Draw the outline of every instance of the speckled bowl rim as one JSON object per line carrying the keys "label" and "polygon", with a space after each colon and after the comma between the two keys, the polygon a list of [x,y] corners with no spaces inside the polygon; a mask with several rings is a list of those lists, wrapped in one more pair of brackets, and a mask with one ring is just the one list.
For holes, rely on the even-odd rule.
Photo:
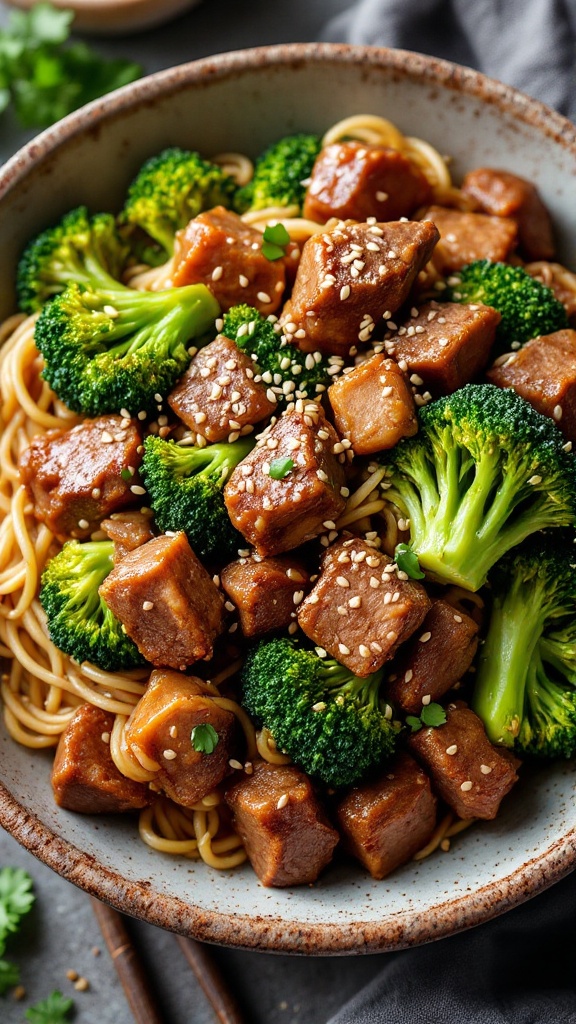
{"label": "speckled bowl rim", "polygon": [[[57,834],[20,803],[0,782],[0,824],[28,851],[75,885],[124,912],[158,926],[205,941],[248,949],[286,953],[333,954],[391,951],[438,939],[486,922],[543,891],[569,873],[576,864],[576,825],[515,871],[471,893],[440,902],[429,916],[414,911],[396,912],[379,922],[321,923],[300,922],[282,917],[219,913],[206,910],[176,896],[166,897],[149,882],[130,882]],[[260,66],[351,63],[368,67],[385,67],[403,75],[470,95],[538,129],[576,157],[576,128],[566,119],[539,102],[502,83],[446,61],[406,51],[338,44],[296,43],[228,52],[157,72],[75,112],[28,143],[0,169],[0,199],[24,178],[37,162],[69,140],[138,107],[180,90],[187,83],[223,79]]]}

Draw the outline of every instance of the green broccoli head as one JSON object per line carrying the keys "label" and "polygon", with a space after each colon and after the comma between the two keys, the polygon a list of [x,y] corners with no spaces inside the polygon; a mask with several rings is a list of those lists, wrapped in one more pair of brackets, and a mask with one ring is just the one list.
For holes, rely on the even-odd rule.
{"label": "green broccoli head", "polygon": [[411,546],[418,555],[420,566],[440,582],[456,584],[473,591],[482,586],[492,566],[508,551],[531,534],[547,528],[573,525],[576,517],[576,460],[552,420],[538,413],[512,390],[501,389],[489,384],[467,386],[422,408],[419,413],[420,430],[415,437],[404,440],[384,458],[388,466],[385,496],[410,520]]}
{"label": "green broccoli head", "polygon": [[301,209],[307,187],[305,183],[310,176],[315,161],[321,149],[321,138],[315,134],[300,133],[284,137],[266,149],[257,160],[255,164],[253,177],[248,184],[238,189],[234,202],[235,209],[241,214],[249,210],[258,210],[274,206],[286,207],[294,205]]}
{"label": "green broccoli head", "polygon": [[60,399],[72,410],[92,416],[127,409],[133,416],[142,411],[154,411],[158,404],[158,396],[165,397],[186,369],[191,359],[187,346],[191,340],[201,338],[212,325],[219,312],[219,306],[209,290],[202,283],[159,292],[136,291],[118,284],[113,288],[84,289],[76,284],[72,284],[43,307],[35,327],[35,342],[44,359],[43,376]]}
{"label": "green broccoli head", "polygon": [[48,632],[51,640],[62,651],[80,663],[87,661],[106,671],[112,672],[126,670],[146,664],[136,646],[124,632],[121,624],[98,594],[98,589],[113,567],[113,541],[84,541],[70,540],[47,564],[42,575],[39,599],[46,615]]}
{"label": "green broccoli head", "polygon": [[473,696],[473,707],[484,723],[488,736],[492,741],[514,749],[518,754],[543,758],[572,757],[576,752],[576,569],[567,556],[575,536],[559,530],[531,537],[499,562],[490,577],[492,604],[486,640],[482,645]]}
{"label": "green broccoli head", "polygon": [[361,680],[333,659],[320,657],[315,650],[302,647],[294,638],[276,638],[262,641],[249,653],[243,672],[243,701],[248,711],[270,731],[279,750],[285,751],[304,771],[331,786],[339,787],[353,783],[387,760],[393,752],[397,730],[391,720],[391,711],[378,696],[383,670]]}
{"label": "green broccoli head", "polygon": [[569,327],[566,309],[549,288],[528,274],[522,267],[486,260],[477,260],[462,268],[456,276],[456,280],[444,294],[448,300],[464,303],[479,303],[493,307],[500,313],[502,318],[496,332],[494,351],[495,356],[517,348],[531,339]]}
{"label": "green broccoli head", "polygon": [[173,441],[150,435],[145,440],[141,473],[149,495],[149,502],[154,512],[155,520],[161,531],[184,531],[195,553],[201,558],[226,558],[244,546],[243,538],[232,525],[224,502],[223,489],[237,464],[249,453],[255,442],[253,438],[243,437],[232,443],[218,443],[201,448],[181,446]]}
{"label": "green broccoli head", "polygon": [[286,341],[275,327],[275,321],[265,317],[254,308],[244,303],[231,308],[223,317],[222,333],[236,344],[239,349],[251,357],[257,365],[264,382],[275,394],[279,410],[297,398],[307,398],[314,399],[328,387],[342,363],[341,357],[333,356],[326,358],[319,352],[304,354],[295,346]]}
{"label": "green broccoli head", "polygon": [[129,187],[125,204],[119,216],[120,230],[129,238],[136,253],[143,261],[156,266],[173,254],[175,233],[201,212],[218,205],[230,208],[236,189],[236,183],[221,167],[204,159],[196,152],[170,147],[145,162]]}
{"label": "green broccoli head", "polygon": [[48,299],[62,291],[71,282],[87,286],[113,286],[122,273],[129,252],[117,233],[114,216],[103,212],[90,217],[85,206],[81,206],[65,214],[58,223],[48,228],[29,242],[22,254],[17,269],[17,293],[19,308],[29,314],[38,311]]}

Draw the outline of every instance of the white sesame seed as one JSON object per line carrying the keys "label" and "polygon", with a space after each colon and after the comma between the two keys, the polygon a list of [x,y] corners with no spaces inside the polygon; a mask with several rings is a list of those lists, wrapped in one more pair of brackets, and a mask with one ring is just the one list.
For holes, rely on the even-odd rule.
{"label": "white sesame seed", "polygon": [[323,648],[319,647],[315,647],[316,654],[321,658],[325,658],[327,655],[327,651]]}
{"label": "white sesame seed", "polygon": [[429,705],[431,701],[431,694],[427,694],[422,697],[422,705],[425,706]]}
{"label": "white sesame seed", "polygon": [[432,632],[428,631],[424,633],[419,637],[419,642],[424,643],[428,642],[431,637],[431,633]]}
{"label": "white sesame seed", "polygon": [[352,597],[348,602],[349,607],[353,608],[357,608],[361,607],[362,603],[362,599],[360,595],[355,595],[357,596]]}
{"label": "white sesame seed", "polygon": [[319,599],[318,595],[313,593],[308,596],[307,600],[308,604],[314,604],[318,603]]}
{"label": "white sesame seed", "polygon": [[145,495],[147,490],[143,487],[139,485],[131,485],[130,490],[133,494],[138,495]]}
{"label": "white sesame seed", "polygon": [[557,421],[558,421],[562,418],[563,412],[562,406],[558,404],[554,407],[553,412],[553,418]]}
{"label": "white sesame seed", "polygon": [[351,290],[349,285],[347,284],[341,287],[340,294],[340,298],[343,302],[349,297]]}
{"label": "white sesame seed", "polygon": [[320,712],[325,710],[327,705],[324,701],[319,701],[312,706],[312,710],[316,712]]}
{"label": "white sesame seed", "polygon": [[212,281],[218,281],[222,277],[223,271],[223,266],[218,266],[214,268],[211,277]]}
{"label": "white sesame seed", "polygon": [[454,621],[458,623],[461,623],[463,620],[461,615],[455,614],[453,617]]}
{"label": "white sesame seed", "polygon": [[279,799],[276,806],[278,810],[282,809],[288,804],[289,800],[289,796],[287,793],[283,793]]}
{"label": "white sesame seed", "polygon": [[412,669],[408,669],[405,674],[404,676],[404,680],[407,684],[408,683],[412,680],[414,674]]}
{"label": "white sesame seed", "polygon": [[492,769],[491,767],[485,764],[480,764],[480,769],[481,773],[486,775],[491,773]]}
{"label": "white sesame seed", "polygon": [[337,585],[343,588],[348,588],[350,585],[349,580],[342,576],[337,576],[336,581]]}
{"label": "white sesame seed", "polygon": [[171,738],[177,738],[178,732],[178,730],[176,725],[172,725],[169,729],[169,734]]}
{"label": "white sesame seed", "polygon": [[339,653],[343,655],[349,655],[350,653],[350,649],[344,644],[339,642],[338,647]]}
{"label": "white sesame seed", "polygon": [[450,756],[455,755],[457,752],[457,748],[458,750],[457,744],[453,744],[449,746],[446,749],[445,753]]}
{"label": "white sesame seed", "polygon": [[153,609],[154,605],[155,604],[151,601],[147,600],[143,602],[142,607],[144,611],[149,611]]}
{"label": "white sesame seed", "polygon": [[468,781],[463,782],[460,787],[461,791],[466,792],[470,791],[473,787],[473,782],[470,780],[466,780]]}
{"label": "white sesame seed", "polygon": [[542,481],[542,476],[536,474],[529,478],[528,483],[535,486],[540,484]]}
{"label": "white sesame seed", "polygon": [[163,751],[163,757],[167,760],[171,760],[175,759],[177,755],[175,751],[169,748]]}

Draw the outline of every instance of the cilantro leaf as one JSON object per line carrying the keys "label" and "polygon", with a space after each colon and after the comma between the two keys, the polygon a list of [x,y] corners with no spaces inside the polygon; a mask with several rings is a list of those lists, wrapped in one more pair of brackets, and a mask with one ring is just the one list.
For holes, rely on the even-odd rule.
{"label": "cilantro leaf", "polygon": [[191,739],[192,745],[195,751],[208,754],[213,753],[219,741],[219,737],[217,732],[212,725],[208,723],[204,723],[194,727],[191,733]]}
{"label": "cilantro leaf", "polygon": [[17,985],[20,980],[20,970],[17,965],[0,958],[0,995],[4,995],[9,989]]}
{"label": "cilantro leaf", "polygon": [[445,723],[446,721],[446,713],[444,709],[440,704],[433,702],[425,706],[423,706],[420,717],[423,724],[430,727],[436,727]]}
{"label": "cilantro leaf", "polygon": [[280,480],[285,478],[294,468],[295,462],[290,458],[277,458],[271,462],[269,470],[269,476],[273,479]]}
{"label": "cilantro leaf", "polygon": [[406,724],[410,726],[412,733],[419,731],[422,727],[423,723],[421,721],[419,717],[410,715],[406,717]]}
{"label": "cilantro leaf", "polygon": [[425,578],[425,574],[421,570],[416,552],[406,543],[398,543],[395,549],[394,559],[400,570],[405,572],[411,579],[421,579]]}
{"label": "cilantro leaf", "polygon": [[32,880],[29,874],[22,869],[7,867],[0,869],[0,942],[3,946],[7,936],[17,930],[21,917],[28,913],[34,901],[34,896],[32,892]]}
{"label": "cilantro leaf", "polygon": [[25,1016],[26,1020],[33,1024],[68,1024],[69,1019],[68,1015],[73,1006],[73,1000],[63,996],[61,992],[55,990],[45,999],[38,1002],[27,1010]]}
{"label": "cilantro leaf", "polygon": [[274,225],[267,225],[263,233],[262,253],[268,260],[273,261],[283,257],[285,254],[285,249],[290,241],[290,236],[287,230],[283,224],[278,223]]}

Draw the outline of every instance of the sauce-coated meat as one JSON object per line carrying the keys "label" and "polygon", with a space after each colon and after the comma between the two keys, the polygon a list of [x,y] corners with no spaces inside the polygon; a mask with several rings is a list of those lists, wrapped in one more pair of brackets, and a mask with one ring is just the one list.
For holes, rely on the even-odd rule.
{"label": "sauce-coated meat", "polygon": [[256,637],[271,631],[286,628],[296,616],[296,605],[309,588],[309,574],[300,561],[284,556],[263,558],[257,555],[247,558],[242,558],[226,566],[220,573],[222,586],[230,601],[234,603],[237,610],[243,635],[247,637]]}
{"label": "sauce-coated meat", "polygon": [[362,455],[369,454],[392,448],[403,437],[413,436],[418,428],[414,400],[405,375],[395,360],[387,359],[383,354],[376,354],[339,378],[327,391],[338,430],[351,441],[354,452]]}
{"label": "sauce-coated meat", "polygon": [[462,190],[464,194],[473,197],[483,211],[488,214],[512,218],[518,223],[519,241],[524,256],[531,260],[547,260],[553,258],[555,250],[551,219],[534,185],[526,179],[507,171],[485,168],[477,168],[467,174],[462,181]]}

